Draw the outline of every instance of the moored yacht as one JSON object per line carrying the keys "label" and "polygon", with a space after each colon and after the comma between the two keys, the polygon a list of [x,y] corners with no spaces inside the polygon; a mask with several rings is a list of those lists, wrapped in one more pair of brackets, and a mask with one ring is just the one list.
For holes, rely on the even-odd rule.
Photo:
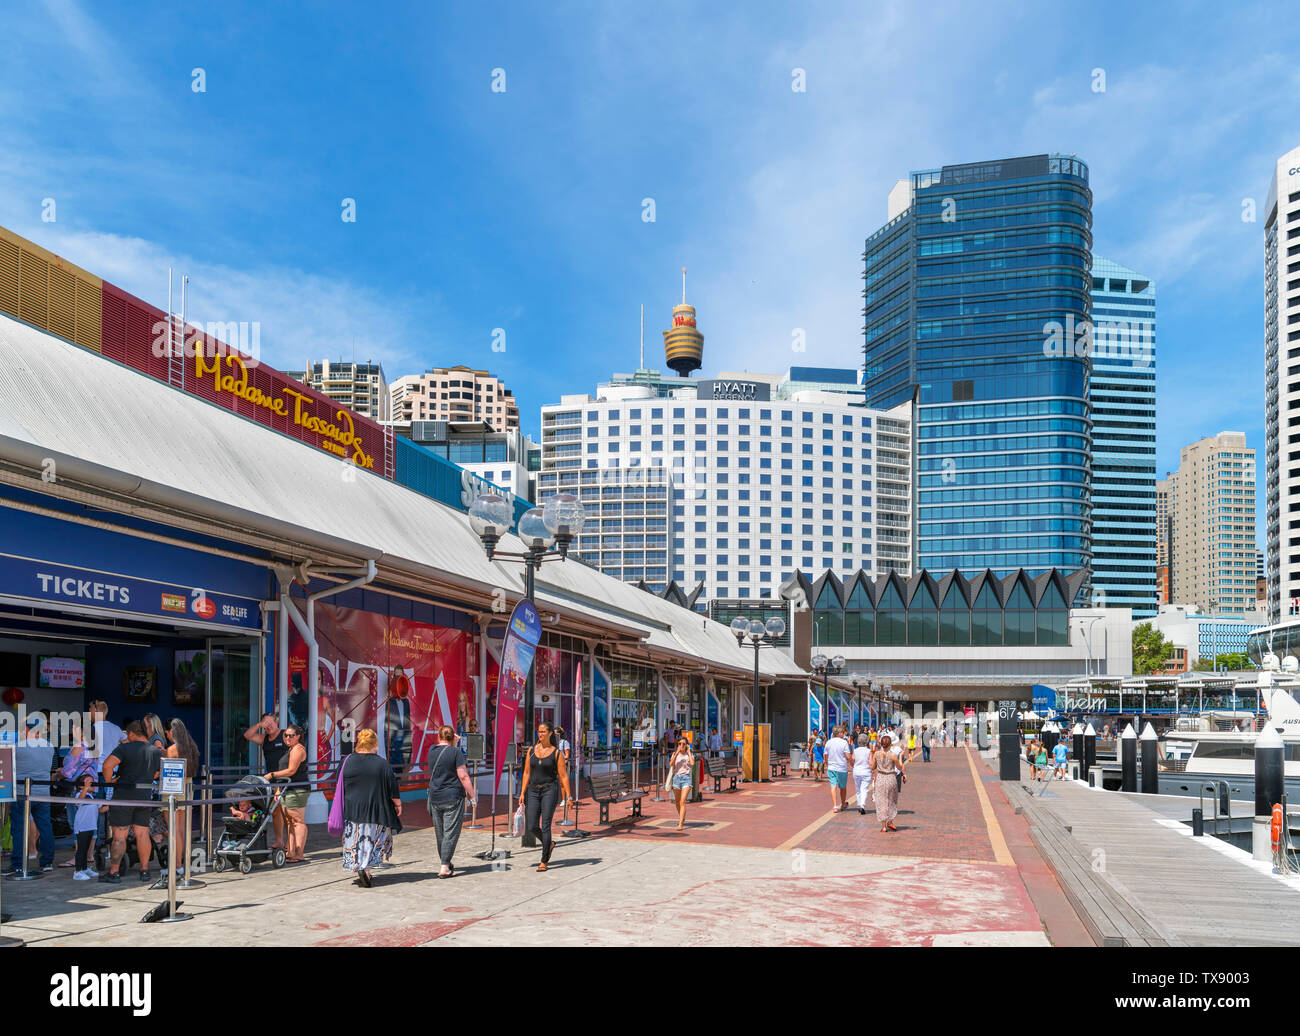
{"label": "moored yacht", "polygon": [[[1210,709],[1196,716],[1180,718],[1160,741],[1159,793],[1198,796],[1220,782],[1227,784],[1232,800],[1254,800],[1254,751],[1259,732],[1254,712]],[[1300,665],[1292,655],[1281,663],[1270,653],[1252,686],[1258,690],[1260,704],[1267,710],[1258,721],[1278,729],[1283,739],[1286,792],[1288,800],[1300,802],[1300,679],[1297,675]]]}

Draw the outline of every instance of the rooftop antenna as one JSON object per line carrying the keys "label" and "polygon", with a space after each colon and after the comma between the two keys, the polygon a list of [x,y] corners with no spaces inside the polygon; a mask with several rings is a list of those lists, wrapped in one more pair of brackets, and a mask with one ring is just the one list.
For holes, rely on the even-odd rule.
{"label": "rooftop antenna", "polygon": [[640,358],[639,369],[644,370],[644,304],[641,304],[640,329]]}
{"label": "rooftop antenna", "polygon": [[682,304],[686,305],[686,267],[682,267]]}

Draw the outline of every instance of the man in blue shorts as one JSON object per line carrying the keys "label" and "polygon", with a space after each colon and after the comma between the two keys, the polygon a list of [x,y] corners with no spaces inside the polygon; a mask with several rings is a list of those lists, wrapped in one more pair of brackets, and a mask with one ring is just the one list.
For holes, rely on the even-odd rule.
{"label": "man in blue shorts", "polygon": [[845,806],[851,754],[851,748],[844,736],[844,726],[837,725],[832,732],[832,736],[825,746],[824,755],[833,806],[832,812],[839,812]]}
{"label": "man in blue shorts", "polygon": [[1055,772],[1056,779],[1065,779],[1068,750],[1064,740],[1059,740],[1052,751]]}

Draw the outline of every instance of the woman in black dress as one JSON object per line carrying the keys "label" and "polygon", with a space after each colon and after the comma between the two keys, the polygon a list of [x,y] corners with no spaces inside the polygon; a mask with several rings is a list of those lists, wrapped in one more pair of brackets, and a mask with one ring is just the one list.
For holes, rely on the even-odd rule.
{"label": "woman in black dress", "polygon": [[370,869],[379,865],[396,832],[401,830],[401,800],[396,778],[388,761],[377,755],[377,734],[371,728],[357,732],[354,751],[343,761],[343,868],[357,873],[359,885],[366,888],[371,887]]}
{"label": "woman in black dress", "polygon": [[551,738],[551,725],[543,721],[538,727],[537,742],[529,751],[525,761],[519,804],[525,808],[525,828],[539,838],[542,844],[542,857],[537,870],[544,873],[547,869],[553,846],[551,827],[553,816],[558,804],[560,790],[566,802],[571,799],[567,770],[561,754]]}

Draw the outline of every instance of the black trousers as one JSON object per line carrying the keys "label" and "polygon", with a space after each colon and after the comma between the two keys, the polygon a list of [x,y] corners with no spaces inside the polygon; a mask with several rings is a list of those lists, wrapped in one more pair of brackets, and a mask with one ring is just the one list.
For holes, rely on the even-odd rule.
{"label": "black trousers", "polygon": [[559,800],[559,785],[557,781],[542,785],[530,783],[525,792],[525,829],[532,832],[540,839],[542,846],[542,863],[548,862],[551,855],[553,844],[551,830],[553,815]]}
{"label": "black trousers", "polygon": [[90,854],[95,835],[95,831],[83,831],[77,833],[75,867],[75,871],[82,871],[90,867]]}

